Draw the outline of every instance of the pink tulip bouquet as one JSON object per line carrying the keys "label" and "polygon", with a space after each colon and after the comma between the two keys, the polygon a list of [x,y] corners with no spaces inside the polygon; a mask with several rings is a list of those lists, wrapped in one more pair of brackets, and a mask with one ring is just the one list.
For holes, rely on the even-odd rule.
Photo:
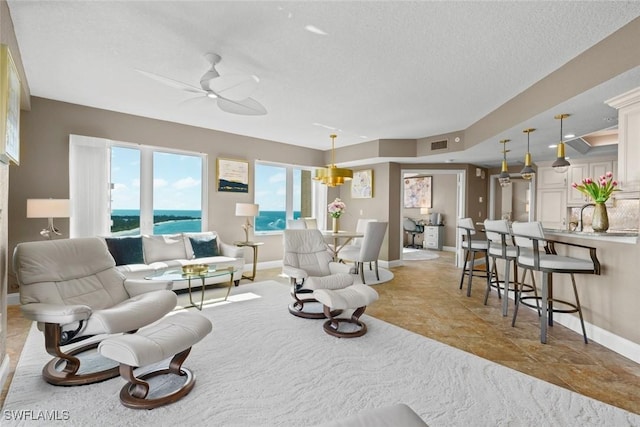
{"label": "pink tulip bouquet", "polygon": [[600,176],[598,182],[590,178],[584,178],[581,184],[573,183],[571,186],[584,194],[589,196],[595,203],[605,203],[614,191],[620,191],[616,188],[618,184],[617,181],[613,180],[613,176],[612,172],[607,172],[604,176]]}

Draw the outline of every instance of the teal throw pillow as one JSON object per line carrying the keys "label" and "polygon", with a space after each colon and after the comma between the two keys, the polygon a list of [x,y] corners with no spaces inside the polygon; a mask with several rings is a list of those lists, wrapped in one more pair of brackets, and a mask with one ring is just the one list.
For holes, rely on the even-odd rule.
{"label": "teal throw pillow", "polygon": [[190,237],[190,243],[191,243],[195,258],[200,258],[218,256],[219,254],[217,240],[217,238],[205,238],[207,239]]}
{"label": "teal throw pillow", "polygon": [[109,251],[113,257],[117,265],[138,264],[144,264],[144,260],[142,242],[142,237],[137,237],[105,238],[106,243]]}

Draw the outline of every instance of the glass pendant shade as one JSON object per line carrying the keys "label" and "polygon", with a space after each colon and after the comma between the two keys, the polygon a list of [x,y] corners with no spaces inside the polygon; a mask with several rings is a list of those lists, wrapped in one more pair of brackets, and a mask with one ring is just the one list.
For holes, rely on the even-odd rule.
{"label": "glass pendant shade", "polygon": [[569,114],[561,114],[553,117],[560,120],[560,141],[557,146],[557,158],[552,165],[555,172],[560,173],[566,173],[570,164],[565,156],[565,145],[563,142],[563,119],[569,117]]}
{"label": "glass pendant shade", "polygon": [[527,152],[525,156],[525,164],[523,168],[520,173],[523,179],[527,180],[531,180],[535,174],[535,171],[532,166],[532,157],[529,151],[529,137],[531,132],[536,130],[532,128],[523,130],[523,132],[527,133]]}
{"label": "glass pendant shade", "polygon": [[332,149],[331,153],[332,159],[331,164],[324,168],[320,169],[316,169],[313,179],[319,181],[323,184],[329,187],[334,187],[339,186],[352,179],[353,177],[353,171],[345,168],[338,168],[335,164],[335,139],[338,135],[333,134],[329,136],[332,140]]}

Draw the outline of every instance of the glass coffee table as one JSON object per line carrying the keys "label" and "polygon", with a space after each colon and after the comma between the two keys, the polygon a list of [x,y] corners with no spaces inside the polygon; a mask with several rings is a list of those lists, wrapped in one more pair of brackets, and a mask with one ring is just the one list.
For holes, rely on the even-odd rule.
{"label": "glass coffee table", "polygon": [[[146,280],[175,281],[188,281],[188,290],[190,305],[184,308],[194,307],[201,311],[204,302],[205,290],[205,282],[207,278],[222,276],[228,274],[229,278],[226,295],[219,301],[226,301],[233,286],[233,276],[237,269],[232,266],[217,268],[212,264],[206,271],[195,273],[185,273],[180,269],[168,270],[150,275],[145,277]],[[192,280],[201,280],[201,290],[200,301],[197,303],[193,301],[192,286]]]}

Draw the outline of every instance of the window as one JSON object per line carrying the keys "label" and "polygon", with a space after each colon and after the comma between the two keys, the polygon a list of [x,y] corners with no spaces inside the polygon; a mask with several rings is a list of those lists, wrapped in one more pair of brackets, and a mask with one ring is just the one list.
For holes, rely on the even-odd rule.
{"label": "window", "polygon": [[111,146],[111,234],[116,235],[147,234],[165,234],[202,231],[203,167],[203,156],[190,154],[160,151],[152,147],[133,148],[122,146]]}
{"label": "window", "polygon": [[202,207],[206,205],[206,154],[172,151],[149,146],[133,145],[95,138],[72,135],[70,139],[70,190],[74,214],[71,220],[72,237],[78,237],[110,234],[115,235],[158,234],[199,231],[206,227],[207,219]]}
{"label": "window", "polygon": [[317,217],[314,213],[314,196],[316,187],[311,179],[311,170],[287,165],[270,164],[256,161],[255,168],[255,203],[260,205],[259,216],[255,218],[255,232],[270,232],[284,230],[288,219],[295,219],[303,217]]}

